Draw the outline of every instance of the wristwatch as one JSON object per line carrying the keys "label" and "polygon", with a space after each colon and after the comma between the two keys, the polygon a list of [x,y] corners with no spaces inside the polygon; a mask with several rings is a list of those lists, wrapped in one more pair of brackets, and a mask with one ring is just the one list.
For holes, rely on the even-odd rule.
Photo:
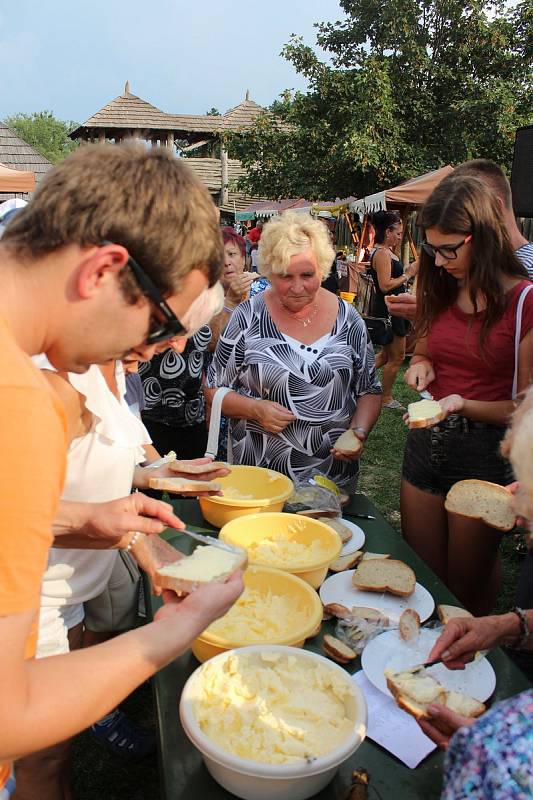
{"label": "wristwatch", "polygon": [[356,426],[351,429],[355,432],[356,431],[363,435],[363,441],[365,441],[368,437],[368,431],[364,428],[360,426]]}

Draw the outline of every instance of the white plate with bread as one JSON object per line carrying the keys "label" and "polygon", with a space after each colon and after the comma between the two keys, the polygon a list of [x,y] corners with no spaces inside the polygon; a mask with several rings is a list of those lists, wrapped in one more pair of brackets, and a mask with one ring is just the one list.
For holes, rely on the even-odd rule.
{"label": "white plate with bread", "polygon": [[365,542],[365,533],[359,526],[346,519],[342,518],[340,522],[352,533],[352,537],[344,544],[340,556],[351,554],[361,549]]}
{"label": "white plate with bread", "polygon": [[[388,695],[393,696],[387,687],[385,670],[400,672],[427,661],[428,656],[441,631],[433,629],[422,628],[415,640],[407,642],[402,639],[397,629],[385,631],[371,640],[362,653],[362,667],[366,676],[376,688]],[[482,657],[467,665],[464,670],[448,670],[443,663],[426,668],[426,672],[434,678],[447,690],[470,696],[482,702],[488,699],[494,691],[496,684],[495,672],[486,658]]]}
{"label": "white plate with bread", "polygon": [[346,570],[333,575],[322,584],[319,594],[323,604],[338,603],[349,608],[356,606],[363,606],[381,611],[389,620],[391,624],[397,624],[401,615],[409,607],[418,612],[422,622],[428,619],[433,612],[434,602],[430,592],[417,582],[412,569],[402,562],[389,558],[377,559],[362,560],[355,570]]}

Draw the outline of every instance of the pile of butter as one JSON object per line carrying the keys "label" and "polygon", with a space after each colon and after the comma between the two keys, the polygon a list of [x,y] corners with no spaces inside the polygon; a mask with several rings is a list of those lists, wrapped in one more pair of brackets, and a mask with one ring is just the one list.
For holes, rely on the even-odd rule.
{"label": "pile of butter", "polygon": [[247,644],[271,642],[287,636],[295,630],[304,627],[307,620],[307,614],[304,608],[296,606],[293,597],[275,594],[271,590],[263,591],[246,587],[243,593],[227,613],[208,627],[208,633],[221,637],[232,643]]}
{"label": "pile of butter", "polygon": [[319,562],[328,556],[322,542],[318,539],[307,543],[301,543],[286,537],[285,533],[279,533],[246,546],[250,561],[273,567],[302,567]]}
{"label": "pile of butter", "polygon": [[302,657],[272,652],[256,654],[250,653],[232,655],[221,663],[206,662],[202,670],[202,679],[194,707],[194,713],[203,732],[221,748],[240,757],[263,763],[281,764],[292,763],[324,755],[340,745],[350,735],[354,723],[346,714],[346,701],[351,691],[347,681],[326,666]]}

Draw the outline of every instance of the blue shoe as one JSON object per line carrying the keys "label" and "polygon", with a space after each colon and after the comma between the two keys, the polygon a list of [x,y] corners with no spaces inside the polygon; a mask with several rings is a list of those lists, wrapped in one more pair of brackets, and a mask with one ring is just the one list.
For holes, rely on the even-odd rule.
{"label": "blue shoe", "polygon": [[156,740],[153,733],[128,719],[124,713],[117,709],[105,718],[91,726],[90,731],[97,741],[114,754],[126,760],[132,760],[141,759],[155,752],[156,748]]}

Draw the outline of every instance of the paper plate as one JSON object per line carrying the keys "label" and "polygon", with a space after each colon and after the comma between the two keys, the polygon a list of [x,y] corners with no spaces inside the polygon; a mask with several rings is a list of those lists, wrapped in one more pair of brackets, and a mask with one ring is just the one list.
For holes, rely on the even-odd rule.
{"label": "paper plate", "polygon": [[[425,662],[441,631],[422,628],[416,641],[412,643],[403,641],[398,630],[389,630],[372,639],[362,652],[362,667],[367,677],[374,686],[386,694],[392,696],[387,687],[383,670],[390,668],[399,671]],[[428,668],[428,674],[435,678],[448,690],[457,691],[483,702],[491,696],[495,688],[496,682],[495,672],[486,658],[482,658],[466,666],[465,670],[449,670],[442,663]]]}
{"label": "paper plate", "polygon": [[319,594],[324,605],[331,603],[339,603],[348,607],[357,606],[363,606],[373,608],[382,611],[389,619],[393,623],[398,621],[400,616],[405,609],[413,607],[418,613],[422,622],[430,617],[435,605],[431,594],[418,581],[412,595],[408,597],[401,597],[386,593],[369,592],[357,590],[352,584],[352,576],[356,570],[347,570],[331,576],[321,586]]}
{"label": "paper plate", "polygon": [[340,555],[342,556],[351,554],[362,548],[365,542],[365,533],[359,526],[348,520],[343,518],[341,521],[352,533],[352,537],[343,547]]}

